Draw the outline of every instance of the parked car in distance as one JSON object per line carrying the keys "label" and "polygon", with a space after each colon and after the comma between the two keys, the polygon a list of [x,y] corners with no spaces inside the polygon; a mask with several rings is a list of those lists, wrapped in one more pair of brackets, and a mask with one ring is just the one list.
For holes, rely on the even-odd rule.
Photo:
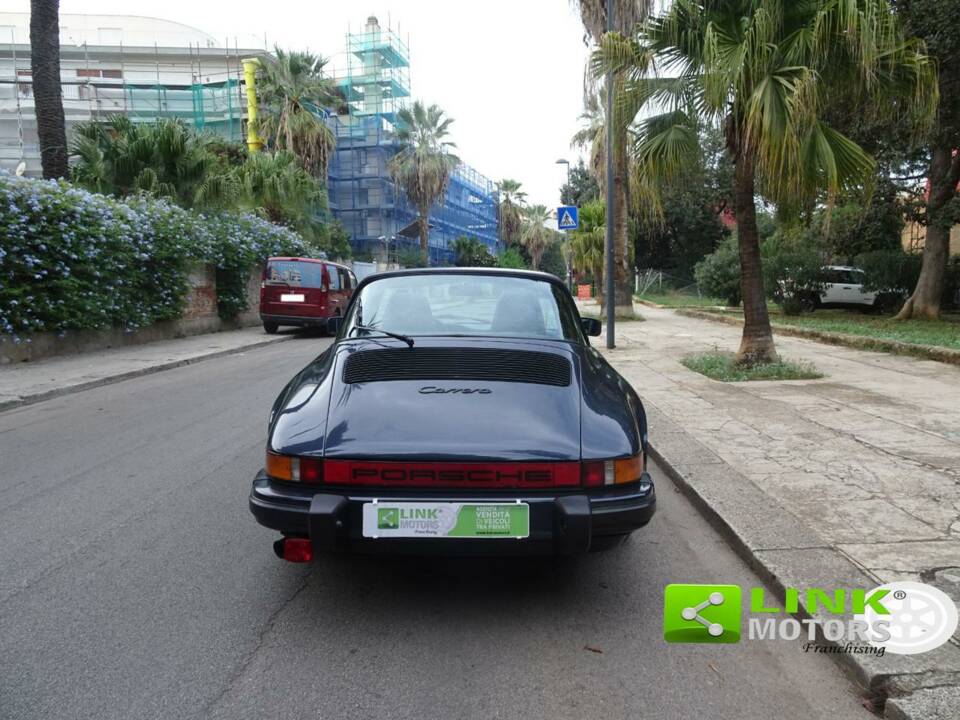
{"label": "parked car in distance", "polygon": [[[822,267],[822,280],[818,290],[810,289],[798,289],[796,293],[800,310],[811,313],[818,308],[847,308],[882,311],[894,309],[903,299],[905,293],[901,290],[893,289],[878,291],[865,289],[866,276],[863,270],[855,267],[834,265]],[[784,296],[789,293],[784,287],[790,284],[781,284],[775,299],[782,304]]]}
{"label": "parked car in distance", "polygon": [[588,341],[602,331],[598,319],[582,318],[562,281],[547,273],[487,268],[441,268],[399,271],[365,277],[341,322],[335,342],[287,384],[270,412],[265,465],[254,480],[248,504],[258,523],[281,533],[273,549],[285,561],[307,562],[320,552],[335,551],[464,554],[572,554],[612,547],[649,522],[656,508],[654,485],[647,468],[647,421],[641,398]]}
{"label": "parked car in distance", "polygon": [[259,314],[265,331],[273,335],[281,326],[318,327],[325,331],[329,318],[343,316],[357,282],[355,274],[346,266],[326,260],[294,257],[270,257],[264,268],[261,285]]}

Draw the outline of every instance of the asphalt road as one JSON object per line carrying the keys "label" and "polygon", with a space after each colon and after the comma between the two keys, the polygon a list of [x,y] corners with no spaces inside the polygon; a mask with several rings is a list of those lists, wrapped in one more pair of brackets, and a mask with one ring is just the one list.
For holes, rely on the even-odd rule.
{"label": "asphalt road", "polygon": [[0,719],[38,718],[391,718],[780,718],[869,718],[854,689],[828,657],[803,653],[799,643],[758,641],[723,646],[666,644],[661,638],[662,587],[669,582],[725,582],[756,586],[759,582],[656,467],[660,508],[652,524],[615,551],[571,559],[483,560],[324,558],[307,567],[277,561],[270,546],[275,535],[255,524],[245,505],[250,479],[262,463],[265,422],[270,403],[287,379],[330,341],[305,338],[58,398],[0,414]]}

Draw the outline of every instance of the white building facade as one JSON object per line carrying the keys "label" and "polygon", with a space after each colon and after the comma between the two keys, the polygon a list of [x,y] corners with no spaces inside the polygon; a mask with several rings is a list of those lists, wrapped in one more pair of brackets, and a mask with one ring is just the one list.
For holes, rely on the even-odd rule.
{"label": "white building facade", "polygon": [[[60,15],[62,91],[69,143],[71,129],[78,122],[124,114],[137,121],[152,122],[164,117],[179,117],[198,128],[239,141],[245,136],[246,101],[241,59],[267,55],[263,48],[239,47],[236,41],[217,41],[213,36],[190,26],[160,19],[121,15]],[[0,168],[13,172],[23,161],[27,175],[40,176],[40,157],[33,101],[30,63],[29,14],[0,12]]]}

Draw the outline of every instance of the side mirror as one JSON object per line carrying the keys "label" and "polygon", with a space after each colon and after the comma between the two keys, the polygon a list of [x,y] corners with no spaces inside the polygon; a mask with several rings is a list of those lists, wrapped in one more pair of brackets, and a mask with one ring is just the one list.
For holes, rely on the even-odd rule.
{"label": "side mirror", "polygon": [[340,326],[342,322],[342,317],[338,316],[335,316],[328,318],[326,328],[328,335],[335,335],[338,333]]}
{"label": "side mirror", "polygon": [[581,318],[581,326],[586,335],[591,336],[599,336],[602,330],[602,326],[600,320],[593,318]]}

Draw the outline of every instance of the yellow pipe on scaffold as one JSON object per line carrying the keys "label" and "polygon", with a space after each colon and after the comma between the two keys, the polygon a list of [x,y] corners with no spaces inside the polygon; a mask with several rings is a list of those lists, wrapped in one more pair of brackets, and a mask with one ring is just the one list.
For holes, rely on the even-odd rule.
{"label": "yellow pipe on scaffold", "polygon": [[246,88],[247,106],[247,144],[249,152],[257,152],[263,147],[263,143],[257,132],[257,126],[258,106],[256,92],[256,71],[261,62],[256,58],[248,58],[242,60]]}

